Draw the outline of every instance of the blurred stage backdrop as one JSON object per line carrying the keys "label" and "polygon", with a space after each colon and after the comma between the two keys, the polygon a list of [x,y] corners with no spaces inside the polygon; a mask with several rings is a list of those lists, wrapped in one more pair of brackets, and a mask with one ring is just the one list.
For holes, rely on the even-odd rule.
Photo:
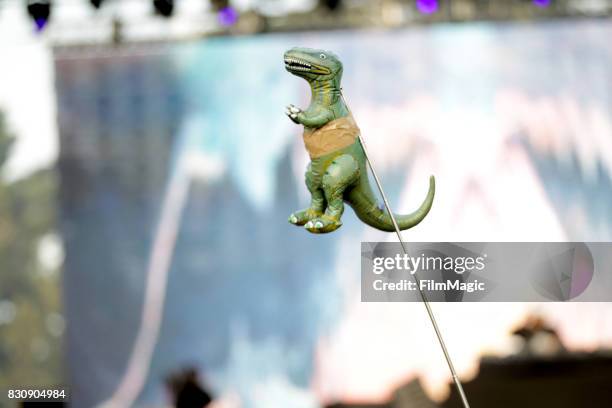
{"label": "blurred stage backdrop", "polygon": [[[66,247],[65,282],[68,368],[75,407],[137,398],[136,406],[167,402],[164,377],[183,367],[196,367],[215,395],[242,401],[242,407],[312,407],[339,400],[384,400],[396,385],[419,376],[431,396],[444,398],[448,373],[421,304],[360,304],[359,299],[360,241],[393,240],[393,236],[364,227],[348,208],[341,230],[319,237],[287,223],[289,213],[309,203],[303,175],[307,160],[299,128],[283,115],[289,102],[305,108],[310,97],[306,82],[284,71],[282,52],[295,45],[334,50],[345,64],[344,90],[395,209],[402,212],[413,211],[425,195],[429,173],[437,177],[438,189],[432,212],[422,224],[404,234],[407,241],[540,241],[612,239],[612,73],[611,22],[564,22],[538,24],[454,25],[396,31],[333,32],[208,39],[192,43],[55,49],[60,137],[61,218]],[[462,377],[476,376],[478,358],[485,353],[511,353],[507,331],[533,308],[556,324],[565,343],[574,350],[589,350],[612,345],[612,310],[609,305],[439,304],[433,305]]]}

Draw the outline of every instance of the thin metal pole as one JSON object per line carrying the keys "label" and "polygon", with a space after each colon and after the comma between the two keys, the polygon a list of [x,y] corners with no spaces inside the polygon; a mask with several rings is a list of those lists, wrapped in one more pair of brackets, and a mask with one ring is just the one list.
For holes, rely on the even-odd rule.
{"label": "thin metal pole", "polygon": [[[441,332],[430,304],[425,294],[421,289],[419,283],[419,278],[415,272],[413,276],[416,281],[418,290],[436,335],[442,350],[451,374],[454,383],[463,404],[464,408],[470,408],[468,401],[460,380],[455,369]],[[359,138],[366,160],[371,171],[378,189],[382,197],[386,209],[389,215],[404,253],[409,256],[409,253],[405,242],[402,237],[401,232],[380,181],[371,161],[362,135],[359,132]],[[349,112],[351,111],[341,91],[341,96]]]}

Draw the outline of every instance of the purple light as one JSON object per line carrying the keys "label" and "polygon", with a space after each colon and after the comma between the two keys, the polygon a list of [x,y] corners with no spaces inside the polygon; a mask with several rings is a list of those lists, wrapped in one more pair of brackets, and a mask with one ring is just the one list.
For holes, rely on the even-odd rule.
{"label": "purple light", "polygon": [[36,27],[36,31],[39,32],[43,31],[43,30],[46,25],[48,21],[46,18],[37,18],[34,20]]}
{"label": "purple light", "polygon": [[551,0],[533,0],[533,4],[538,7],[543,8],[545,8],[549,6],[551,2]]}
{"label": "purple light", "polygon": [[225,7],[218,12],[218,20],[221,25],[225,26],[229,26],[233,25],[237,22],[238,18],[238,14],[236,10],[234,8],[230,7]]}
{"label": "purple light", "polygon": [[439,7],[438,0],[417,0],[416,2],[416,6],[419,12],[423,13],[424,14],[431,14],[437,12]]}

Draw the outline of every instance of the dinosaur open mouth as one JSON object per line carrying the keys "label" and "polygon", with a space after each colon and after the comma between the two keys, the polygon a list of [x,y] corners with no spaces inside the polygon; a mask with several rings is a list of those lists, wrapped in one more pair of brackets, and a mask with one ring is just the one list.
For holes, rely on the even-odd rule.
{"label": "dinosaur open mouth", "polygon": [[312,68],[312,64],[309,63],[303,60],[291,57],[286,57],[284,61],[285,63],[285,67],[288,69],[295,71],[305,71],[303,72],[310,71]]}

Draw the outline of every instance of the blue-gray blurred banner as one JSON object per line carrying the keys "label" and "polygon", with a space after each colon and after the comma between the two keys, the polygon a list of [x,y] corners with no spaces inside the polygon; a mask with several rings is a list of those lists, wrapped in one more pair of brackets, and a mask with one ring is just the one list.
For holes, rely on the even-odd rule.
{"label": "blue-gray blurred banner", "polygon": [[[446,25],[389,31],[346,31],[215,38],[183,43],[55,48],[55,75],[61,151],[59,156],[61,227],[65,247],[64,290],[67,321],[66,354],[73,406],[92,407],[129,386],[139,396],[133,406],[157,406],[168,402],[164,381],[170,373],[185,367],[196,367],[215,396],[237,394],[245,408],[318,407],[322,398],[355,397],[340,381],[353,371],[332,361],[344,361],[345,345],[318,364],[347,321],[359,322],[351,327],[373,331],[358,317],[350,316],[360,298],[360,242],[383,241],[391,235],[366,227],[347,208],[343,227],[332,234],[315,236],[286,222],[290,213],[309,204],[309,195],[303,179],[308,160],[300,129],[283,114],[286,105],[308,106],[311,94],[306,82],[285,72],[282,53],[293,45],[334,50],[344,63],[343,89],[395,211],[413,212],[426,192],[429,174],[437,176],[436,199],[427,220],[405,234],[409,241],[612,241],[612,69],[612,22],[583,20],[541,24],[508,24]],[[377,379],[388,378],[389,366],[381,366],[382,377],[369,372],[353,389],[362,390]],[[362,333],[344,332],[352,345],[360,344]]]}
{"label": "blue-gray blurred banner", "polygon": [[607,302],[612,301],[612,243],[543,243],[515,242],[477,243],[473,242],[455,243],[409,243],[405,253],[400,243],[381,243],[363,242],[362,247],[361,267],[362,287],[362,301],[379,302],[422,301],[422,293],[428,301],[441,302],[567,302]]}

